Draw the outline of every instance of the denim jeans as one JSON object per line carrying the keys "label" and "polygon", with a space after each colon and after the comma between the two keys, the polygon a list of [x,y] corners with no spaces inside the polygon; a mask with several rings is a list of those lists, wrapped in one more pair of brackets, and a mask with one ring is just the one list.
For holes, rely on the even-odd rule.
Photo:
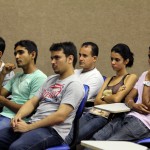
{"label": "denim jeans", "polygon": [[62,144],[64,141],[53,128],[50,127],[46,128],[40,128],[23,133],[15,132],[13,132],[13,129],[9,127],[10,128],[6,128],[2,130],[1,129],[0,138],[0,149],[3,150],[39,150],[43,150],[47,148]]}
{"label": "denim jeans", "polygon": [[93,135],[92,140],[119,140],[136,141],[143,138],[150,137],[150,130],[137,118],[133,116],[126,116],[123,114],[117,117],[116,117],[111,121],[103,128]]}
{"label": "denim jeans", "polygon": [[148,137],[150,137],[150,131],[144,124],[144,123],[137,118],[133,116],[128,116],[122,121],[121,128],[117,130],[115,130],[117,131],[113,133],[115,134],[110,135],[112,136],[107,139],[109,140],[124,140],[135,141]]}
{"label": "denim jeans", "polygon": [[115,114],[115,118],[114,116],[113,119],[101,129],[93,135],[91,139],[94,140],[106,140],[117,130],[121,128],[121,123],[123,120],[125,116],[125,113],[121,113],[119,114]]}
{"label": "denim jeans", "polygon": [[5,128],[10,127],[10,123],[11,119],[4,116],[0,115],[0,130]]}
{"label": "denim jeans", "polygon": [[[87,112],[87,113],[82,116],[79,121],[79,132],[78,139],[77,143],[80,143],[81,140],[86,140],[90,139],[91,136],[96,132],[107,124],[108,120],[106,118],[91,114]],[[72,128],[70,133],[69,134],[66,139],[66,143],[69,143],[70,145],[71,140],[72,142],[73,132],[73,128]]]}

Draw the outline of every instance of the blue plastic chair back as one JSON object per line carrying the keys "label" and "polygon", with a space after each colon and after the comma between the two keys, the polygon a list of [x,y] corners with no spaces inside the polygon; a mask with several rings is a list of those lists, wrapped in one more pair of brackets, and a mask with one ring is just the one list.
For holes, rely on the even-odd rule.
{"label": "blue plastic chair back", "polygon": [[82,115],[86,101],[87,101],[89,89],[89,86],[84,84],[84,87],[85,93],[84,97],[81,102],[76,113],[75,121],[77,119],[81,119],[80,118]]}
{"label": "blue plastic chair back", "polygon": [[150,137],[142,139],[136,142],[139,143],[137,144],[143,145],[149,148],[150,148]]}
{"label": "blue plastic chair back", "polygon": [[104,81],[105,81],[107,77],[103,75],[103,77]]}
{"label": "blue plastic chair back", "polygon": [[89,86],[84,84],[84,88],[85,92],[84,96],[80,104],[76,113],[76,115],[74,121],[74,132],[73,136],[74,135],[72,143],[70,145],[64,144],[57,146],[46,149],[47,150],[67,150],[74,149],[74,147],[75,147],[78,134],[79,120],[82,115],[85,105],[86,102],[88,98]]}
{"label": "blue plastic chair back", "polygon": [[53,147],[46,149],[47,150],[70,150],[70,146],[66,144],[62,144],[64,145],[61,145]]}

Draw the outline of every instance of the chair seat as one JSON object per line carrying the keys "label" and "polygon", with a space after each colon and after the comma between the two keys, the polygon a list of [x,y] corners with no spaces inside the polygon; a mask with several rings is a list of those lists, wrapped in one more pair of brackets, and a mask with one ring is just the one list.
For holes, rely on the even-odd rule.
{"label": "chair seat", "polygon": [[47,150],[70,150],[70,147],[69,146],[64,144],[64,145],[57,146],[46,149]]}

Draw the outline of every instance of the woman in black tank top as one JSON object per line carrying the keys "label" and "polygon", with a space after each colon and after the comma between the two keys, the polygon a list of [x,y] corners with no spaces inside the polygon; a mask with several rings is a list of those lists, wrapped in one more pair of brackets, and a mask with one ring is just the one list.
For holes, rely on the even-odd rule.
{"label": "woman in black tank top", "polygon": [[[144,138],[145,142],[141,142],[141,144],[146,144],[144,145],[149,146],[147,142],[150,139],[146,139],[147,137],[149,138],[150,136],[149,123],[150,125],[149,116],[149,111],[148,106],[149,106],[147,102],[149,102],[149,86],[145,85],[143,85],[143,81],[149,81],[150,78],[146,78],[147,71],[143,73],[142,74],[139,79],[135,86],[128,95],[125,99],[126,103],[132,108],[132,111],[128,114],[124,116],[122,115],[117,115],[106,125],[92,136],[92,140],[97,140],[122,141],[128,141],[137,142],[139,139]],[[106,99],[104,96],[104,102],[108,103],[121,101],[121,99],[119,99],[125,96],[126,89],[130,89],[130,88],[129,84],[133,85],[134,81],[130,80],[127,78],[125,82],[124,81],[125,88],[115,94],[112,94],[112,97],[110,96],[106,96]],[[134,98],[138,95],[139,99],[138,97],[137,103],[134,103]],[[110,79],[106,85],[109,86],[111,82],[109,83]],[[125,94],[121,97],[120,94]],[[102,103],[98,100],[97,98],[97,102]],[[116,84],[112,84],[110,85],[114,85]],[[112,99],[108,99],[111,97]],[[150,50],[149,53],[150,55]],[[147,101],[146,103],[144,102]]]}
{"label": "woman in black tank top", "polygon": [[[128,73],[126,68],[132,66],[134,61],[133,54],[130,50],[128,46],[124,44],[118,44],[114,46],[111,51],[111,65],[113,70],[115,71],[116,75],[112,77],[107,78],[104,83],[94,102],[95,105],[108,104],[112,103],[116,103],[123,102],[125,97],[130,91],[133,87],[137,80],[137,76],[134,74],[130,74]],[[91,115],[92,114],[98,115],[103,117],[108,118],[110,114],[106,111],[102,111],[95,108],[92,108],[90,111]]]}
{"label": "woman in black tank top", "polygon": [[[134,57],[133,59],[133,54],[130,50],[128,46],[124,44],[118,44],[114,46],[111,51],[111,65],[113,70],[115,71],[116,75],[112,77],[107,78],[104,83],[102,87],[95,100],[95,105],[105,104],[112,103],[121,102],[133,87],[134,85],[137,80],[137,76],[134,74],[128,74],[127,69],[125,68],[130,67],[133,65]],[[111,94],[104,94],[105,92],[103,91],[107,90],[108,89],[112,90]]]}
{"label": "woman in black tank top", "polygon": [[[118,44],[114,46],[111,51],[111,64],[112,68],[115,72],[115,76],[111,77],[108,77],[105,81],[103,85],[94,102],[95,105],[108,104],[112,103],[116,103],[123,102],[125,97],[130,91],[134,86],[137,80],[137,76],[134,74],[129,74],[126,68],[132,66],[134,61],[133,54],[130,50],[128,46],[124,44]],[[102,126],[101,126],[93,136],[92,139],[96,140],[99,139],[103,140],[107,137],[104,136],[109,136],[109,134],[103,133],[105,134],[101,134],[101,128],[104,127],[103,129],[106,127]],[[102,121],[100,122],[100,119],[97,118],[96,121],[99,120],[99,124],[103,122]],[[123,116],[121,115],[120,115],[119,118]],[[90,124],[91,126],[93,125],[91,124]],[[95,127],[94,127],[95,129],[97,128]],[[106,132],[109,133],[109,132],[110,131]]]}

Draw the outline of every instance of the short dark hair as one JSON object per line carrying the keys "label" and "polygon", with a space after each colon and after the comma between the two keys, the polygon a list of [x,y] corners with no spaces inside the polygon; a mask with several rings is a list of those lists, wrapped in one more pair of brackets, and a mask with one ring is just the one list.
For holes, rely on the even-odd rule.
{"label": "short dark hair", "polygon": [[134,60],[134,55],[131,51],[129,47],[125,44],[121,43],[120,43],[116,45],[111,49],[111,52],[119,53],[123,58],[125,60],[129,59],[129,61],[127,65],[125,66],[128,67],[132,67]]}
{"label": "short dark hair", "polygon": [[0,50],[2,53],[3,54],[5,50],[6,44],[5,46],[5,41],[1,36],[0,39]]}
{"label": "short dark hair", "polygon": [[98,48],[97,44],[96,44],[92,42],[85,42],[80,46],[82,47],[86,47],[91,46],[92,47],[92,51],[91,55],[94,56],[98,56],[99,52],[99,48]]}
{"label": "short dark hair", "polygon": [[18,42],[17,42],[14,47],[15,50],[17,46],[25,47],[28,51],[29,54],[33,52],[34,50],[36,53],[36,55],[34,59],[34,63],[36,64],[37,57],[38,55],[38,51],[37,46],[33,41],[27,40],[22,40]]}
{"label": "short dark hair", "polygon": [[58,51],[63,50],[64,53],[67,58],[69,55],[73,55],[74,59],[73,60],[73,65],[74,69],[77,62],[77,51],[76,47],[73,42],[63,42],[59,43],[53,43],[49,50],[52,51]]}

